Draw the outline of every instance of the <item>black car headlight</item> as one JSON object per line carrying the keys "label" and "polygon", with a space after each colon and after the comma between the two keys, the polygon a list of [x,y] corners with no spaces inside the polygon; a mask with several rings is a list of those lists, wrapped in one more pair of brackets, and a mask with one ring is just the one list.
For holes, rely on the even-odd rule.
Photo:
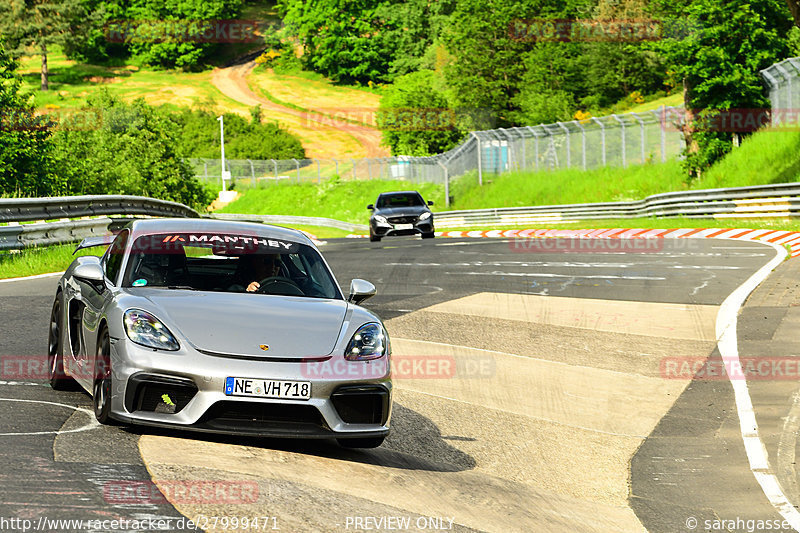
{"label": "black car headlight", "polygon": [[419,221],[423,221],[428,219],[431,217],[432,213],[428,211],[423,213],[419,216]]}
{"label": "black car headlight", "polygon": [[373,217],[375,221],[381,224],[385,224],[388,225],[389,223],[387,219],[384,216],[380,215],[374,215]]}
{"label": "black car headlight", "polygon": [[124,324],[126,333],[129,339],[135,343],[151,348],[171,351],[175,351],[179,349],[179,344],[172,333],[156,318],[151,314],[145,311],[137,309],[128,309],[124,315]]}
{"label": "black car headlight", "polygon": [[349,342],[345,351],[345,359],[352,361],[365,361],[379,358],[387,354],[388,340],[381,325],[377,323],[368,323],[363,325],[358,329]]}

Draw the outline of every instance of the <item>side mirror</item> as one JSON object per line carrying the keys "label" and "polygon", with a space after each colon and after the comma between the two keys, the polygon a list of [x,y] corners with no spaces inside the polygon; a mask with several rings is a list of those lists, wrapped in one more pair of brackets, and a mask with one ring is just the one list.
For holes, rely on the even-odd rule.
{"label": "side mirror", "polygon": [[352,303],[357,304],[375,295],[376,293],[376,287],[371,283],[362,279],[352,279],[350,287],[350,293],[347,300]]}
{"label": "side mirror", "polygon": [[434,204],[434,202],[432,201],[428,201],[427,204],[429,206],[433,206]]}
{"label": "side mirror", "polygon": [[368,210],[374,210],[374,206],[373,204],[369,204],[367,207]]}
{"label": "side mirror", "polygon": [[100,262],[100,258],[93,256],[85,256],[78,259],[81,262],[74,268],[72,275],[77,279],[88,283],[100,292],[104,291],[105,285],[105,275]]}

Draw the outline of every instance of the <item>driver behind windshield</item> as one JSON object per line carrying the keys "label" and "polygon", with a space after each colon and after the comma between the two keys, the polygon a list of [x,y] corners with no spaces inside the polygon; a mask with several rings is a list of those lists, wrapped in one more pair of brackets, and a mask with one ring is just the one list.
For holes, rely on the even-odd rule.
{"label": "driver behind windshield", "polygon": [[237,268],[236,279],[230,290],[235,291],[240,291],[243,289],[247,292],[256,292],[260,287],[260,283],[266,279],[281,275],[281,261],[278,254],[251,254],[242,256],[241,255],[239,268]]}

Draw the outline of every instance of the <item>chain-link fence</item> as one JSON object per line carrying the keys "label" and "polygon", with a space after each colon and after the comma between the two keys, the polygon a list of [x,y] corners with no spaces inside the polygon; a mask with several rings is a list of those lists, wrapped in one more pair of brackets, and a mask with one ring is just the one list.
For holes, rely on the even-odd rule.
{"label": "chain-link fence", "polygon": [[[471,132],[459,145],[445,153],[427,157],[404,156],[356,159],[226,160],[226,167],[236,188],[263,186],[284,182],[321,182],[335,175],[343,179],[364,180],[375,179],[443,183],[447,190],[452,179],[471,174],[481,185],[485,174],[493,175],[522,170],[589,169],[608,166],[624,166],[653,162],[662,162],[681,153],[684,146],[681,125],[684,119],[683,107],[663,107],[649,112],[620,114],[552,124]],[[789,58],[760,72],[769,86],[772,110],[771,117],[772,125],[797,120],[800,113],[800,58]],[[220,159],[189,159],[197,177],[221,185]]]}
{"label": "chain-link fence", "polygon": [[761,71],[762,76],[766,81],[770,91],[771,111],[771,123],[775,126],[789,122],[798,123],[797,115],[800,110],[800,58],[788,58]]}
{"label": "chain-link fence", "polygon": [[[550,170],[568,168],[590,169],[606,166],[625,166],[655,161],[662,162],[682,152],[683,140],[679,125],[683,117],[682,108],[664,107],[650,112],[614,115],[552,124],[471,132],[461,144],[447,152],[429,157],[404,156],[356,159],[226,160],[226,166],[237,189],[286,182],[320,182],[335,175],[343,179],[364,180],[375,179],[443,183],[447,189],[451,180],[472,172],[482,185],[484,174],[499,174],[510,171],[527,170]],[[189,159],[197,178],[221,183],[221,162],[217,159]]]}
{"label": "chain-link fence", "polygon": [[[440,156],[426,157],[411,157],[400,156],[388,158],[334,159],[249,160],[226,159],[225,165],[237,187],[263,186],[283,182],[299,183],[304,182],[320,183],[324,180],[336,175],[343,179],[363,180],[380,179],[406,180],[414,182],[428,181],[441,183],[443,179],[442,169],[434,162]],[[221,159],[211,159],[195,158],[187,160],[193,169],[197,178],[206,181],[221,183]]]}

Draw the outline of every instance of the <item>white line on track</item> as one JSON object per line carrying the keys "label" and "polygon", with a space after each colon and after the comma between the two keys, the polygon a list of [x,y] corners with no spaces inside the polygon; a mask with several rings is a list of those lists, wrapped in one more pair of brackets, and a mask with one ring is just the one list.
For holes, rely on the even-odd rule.
{"label": "white line on track", "polygon": [[9,385],[14,386],[18,385],[27,386],[50,386],[45,383],[34,382],[14,381],[4,381],[0,380],[0,385]]}
{"label": "white line on track", "polygon": [[488,271],[486,272],[444,272],[448,275],[469,275],[484,276],[489,275],[498,276],[521,277],[534,277],[557,278],[580,279],[618,279],[641,280],[663,280],[667,279],[663,277],[641,276],[625,276],[603,275],[569,275],[545,273],[532,273],[510,272]]}
{"label": "white line on track", "polygon": [[[729,372],[728,377],[733,389],[736,406],[740,422],[740,430],[751,470],[767,498],[773,506],[796,531],[800,532],[800,513],[786,497],[775,474],[770,471],[768,456],[765,446],[759,435],[757,422],[746,380],[732,377]],[[786,257],[787,251],[781,246],[765,242],[776,250],[776,256],[760,269],[729,295],[721,305],[717,315],[716,326],[716,334],[718,341],[718,349],[723,360],[739,364],[739,358],[737,334],[737,315],[746,298]]]}
{"label": "white line on track", "polygon": [[50,277],[59,276],[63,274],[63,272],[57,272],[51,273],[41,274],[23,277],[14,278],[0,279],[0,283],[4,283],[11,282],[31,280],[45,278]]}
{"label": "white line on track", "polygon": [[28,432],[20,432],[0,433],[0,437],[5,436],[19,436],[40,435],[53,434],[58,435],[68,433],[72,433],[81,432],[94,429],[101,426],[96,419],[93,412],[87,409],[60,403],[38,400],[32,400],[9,398],[0,398],[0,401],[31,403],[36,403],[50,405],[67,408],[84,414],[89,417],[89,422],[86,424],[77,428],[67,430]]}

